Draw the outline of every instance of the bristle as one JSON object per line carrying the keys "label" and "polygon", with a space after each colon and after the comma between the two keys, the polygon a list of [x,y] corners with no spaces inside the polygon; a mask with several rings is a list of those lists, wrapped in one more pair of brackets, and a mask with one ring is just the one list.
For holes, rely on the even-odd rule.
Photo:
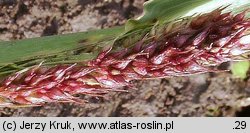
{"label": "bristle", "polygon": [[244,17],[248,10],[232,16],[232,12],[221,14],[222,9],[216,9],[215,11],[184,20],[181,22],[171,22],[164,26],[157,27],[159,28],[167,27],[158,31],[168,31],[154,37],[145,37],[132,47],[113,52],[110,46],[106,47],[94,60],[88,61],[86,66],[82,66],[77,64],[56,66],[52,68],[40,67],[36,67],[26,72],[20,72],[8,77],[2,84],[0,88],[0,106],[29,106],[41,105],[48,102],[83,102],[80,100],[72,95],[79,94],[96,95],[100,96],[111,91],[121,91],[123,87],[131,85],[131,81],[136,80],[170,77],[171,76],[188,76],[194,74],[209,72],[215,72],[220,71],[210,67],[217,66],[224,62],[233,61],[235,56],[240,56],[244,53],[249,52],[250,48],[249,34],[250,26],[250,20]]}

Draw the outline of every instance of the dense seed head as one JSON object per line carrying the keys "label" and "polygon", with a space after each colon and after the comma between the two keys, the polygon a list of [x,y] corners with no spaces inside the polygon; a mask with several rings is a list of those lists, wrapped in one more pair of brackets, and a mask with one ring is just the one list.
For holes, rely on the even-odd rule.
{"label": "dense seed head", "polygon": [[212,12],[194,17],[168,23],[160,28],[156,33],[155,37],[146,37],[130,48],[123,49],[115,52],[110,48],[102,51],[96,59],[87,62],[85,67],[77,64],[56,66],[51,68],[41,67],[36,67],[29,70],[17,73],[7,78],[2,84],[0,88],[0,106],[13,106],[26,105],[31,106],[40,105],[49,102],[83,102],[74,96],[76,94],[101,95],[113,91],[122,91],[121,88],[125,86],[130,86],[130,81],[135,80],[154,78],[160,78],[174,76],[187,76],[193,74],[217,71],[210,66],[217,66],[223,62],[232,61],[238,56],[250,51],[250,20],[245,17],[246,11],[236,15],[229,13],[222,14],[220,8]]}

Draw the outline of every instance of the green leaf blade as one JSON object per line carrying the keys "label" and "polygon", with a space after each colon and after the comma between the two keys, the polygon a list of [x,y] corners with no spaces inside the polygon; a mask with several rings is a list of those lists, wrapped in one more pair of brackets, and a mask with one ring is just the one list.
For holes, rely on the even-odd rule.
{"label": "green leaf blade", "polygon": [[[49,36],[45,37],[28,39],[14,41],[0,42],[0,66],[11,64],[14,62],[25,60],[33,59],[35,57],[42,57],[52,55],[56,55],[61,52],[68,51],[81,47],[83,47],[87,43],[95,43],[106,38],[113,38],[123,32],[124,27],[118,27],[114,28],[87,32],[76,33],[64,35]],[[85,42],[83,43],[80,42]]]}

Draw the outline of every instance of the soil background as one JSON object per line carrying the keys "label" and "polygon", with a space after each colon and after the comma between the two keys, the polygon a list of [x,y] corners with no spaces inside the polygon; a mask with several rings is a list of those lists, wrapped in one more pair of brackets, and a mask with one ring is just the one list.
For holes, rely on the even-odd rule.
{"label": "soil background", "polygon": [[[135,86],[129,89],[130,92],[111,93],[102,98],[81,96],[89,101],[89,103],[80,105],[72,103],[52,103],[39,107],[17,108],[0,108],[0,116],[250,116],[250,78],[244,80],[233,77],[230,72],[224,72],[222,73],[214,73],[200,74],[188,77],[176,77],[135,82]],[[12,40],[45,36],[78,32],[111,27],[124,24],[128,18],[138,17],[142,12],[143,4],[146,0],[0,0],[0,41]],[[226,63],[221,67],[229,67],[230,63]]]}

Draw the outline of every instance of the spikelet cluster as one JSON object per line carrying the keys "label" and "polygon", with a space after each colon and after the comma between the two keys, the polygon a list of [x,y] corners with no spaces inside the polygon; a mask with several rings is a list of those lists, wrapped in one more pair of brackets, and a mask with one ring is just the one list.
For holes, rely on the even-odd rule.
{"label": "spikelet cluster", "polygon": [[236,15],[229,13],[222,13],[222,9],[217,9],[212,12],[186,19],[179,22],[172,22],[165,25],[165,28],[161,29],[161,35],[156,38],[147,39],[143,39],[135,44],[131,47],[114,51],[112,47],[104,50],[93,60],[88,61],[84,67],[78,64],[68,65],[60,65],[50,68],[38,66],[24,71],[18,72],[6,78],[0,86],[0,106],[30,106],[41,105],[48,102],[81,102],[83,101],[75,97],[76,94],[101,95],[108,93],[110,91],[121,91],[122,87],[131,85],[131,81],[152,78],[161,78],[173,76],[185,76],[193,74],[215,71],[211,66],[217,66],[221,63],[234,60],[238,56],[250,51],[250,36],[248,35],[250,30],[250,20],[244,16],[248,11],[242,12]]}

